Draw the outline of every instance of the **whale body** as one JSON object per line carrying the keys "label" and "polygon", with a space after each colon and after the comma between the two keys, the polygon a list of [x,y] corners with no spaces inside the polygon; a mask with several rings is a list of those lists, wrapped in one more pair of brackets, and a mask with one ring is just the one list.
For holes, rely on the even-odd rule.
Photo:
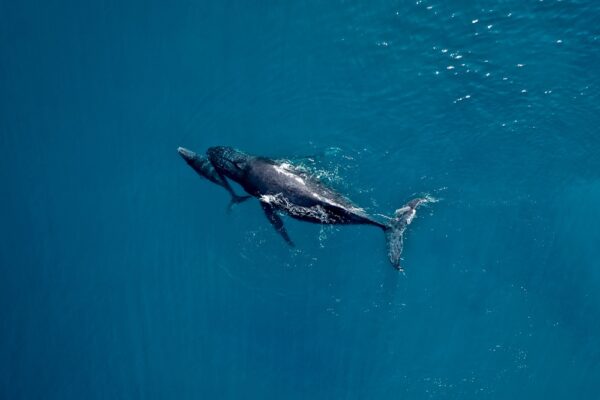
{"label": "whale body", "polygon": [[193,167],[189,159],[202,161],[195,161],[202,166],[200,175],[225,188],[231,193],[234,202],[244,201],[248,198],[236,195],[227,182],[228,179],[239,184],[249,196],[257,198],[268,220],[279,234],[291,246],[295,246],[284,225],[281,213],[302,221],[323,224],[350,225],[370,225],[382,229],[386,237],[389,260],[396,269],[401,270],[400,261],[405,230],[415,217],[417,208],[431,200],[427,198],[416,198],[397,210],[386,222],[382,222],[366,213],[364,209],[357,206],[345,197],[306,173],[295,168],[287,162],[281,162],[269,158],[249,155],[231,147],[219,146],[208,148],[206,160],[195,153],[183,148],[179,149],[180,154]]}

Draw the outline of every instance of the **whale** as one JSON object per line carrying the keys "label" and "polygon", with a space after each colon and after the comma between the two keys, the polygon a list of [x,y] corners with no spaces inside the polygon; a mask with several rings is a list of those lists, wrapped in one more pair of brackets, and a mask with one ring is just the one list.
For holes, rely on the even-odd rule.
{"label": "whale", "polygon": [[291,163],[260,156],[250,155],[232,147],[220,146],[207,148],[206,156],[201,156],[189,150],[179,147],[178,151],[186,161],[197,173],[229,191],[233,202],[245,201],[248,197],[236,195],[227,180],[238,183],[248,196],[257,198],[267,219],[277,232],[290,247],[295,246],[284,224],[283,215],[302,221],[327,225],[367,225],[377,227],[385,233],[389,260],[392,266],[402,272],[401,259],[405,231],[415,218],[418,207],[431,201],[430,197],[420,197],[413,199],[397,210],[383,221],[369,214],[350,200],[305,171],[294,167]]}
{"label": "whale", "polygon": [[228,208],[228,211],[234,205],[245,201],[253,197],[249,195],[237,195],[231,187],[229,183],[218,174],[207,157],[196,153],[182,147],[178,147],[178,152],[180,155],[193,170],[200,176],[209,180],[209,181],[222,187],[230,194],[231,198]]}

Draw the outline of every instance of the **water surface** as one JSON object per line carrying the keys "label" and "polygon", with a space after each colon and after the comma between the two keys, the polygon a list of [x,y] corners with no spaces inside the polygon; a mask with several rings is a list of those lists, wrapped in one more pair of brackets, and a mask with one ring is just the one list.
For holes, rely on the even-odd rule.
{"label": "water surface", "polygon": [[[8,399],[176,398],[181,399],[348,399],[595,398],[600,389],[600,207],[599,4],[593,1],[464,1],[454,2],[377,0],[273,3],[179,1],[173,2],[0,2],[0,306],[0,397]],[[232,145],[257,155],[318,160],[335,187],[372,212],[389,214],[416,194],[428,193],[442,200],[421,211],[406,235],[403,276],[388,265],[382,232],[370,227],[325,228],[289,220],[285,221],[298,249],[290,251],[271,228],[254,200],[225,213],[228,193],[196,176],[175,152],[178,145],[199,151],[211,145]]]}

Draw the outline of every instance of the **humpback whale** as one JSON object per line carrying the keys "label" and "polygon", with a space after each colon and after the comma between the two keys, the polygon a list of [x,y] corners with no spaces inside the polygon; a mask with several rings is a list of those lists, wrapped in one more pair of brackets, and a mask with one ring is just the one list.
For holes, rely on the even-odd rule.
{"label": "humpback whale", "polygon": [[189,166],[201,176],[222,187],[230,193],[231,199],[228,209],[234,204],[240,203],[252,197],[248,195],[240,196],[235,193],[227,181],[218,174],[207,157],[202,156],[179,146],[178,151],[179,153]]}
{"label": "humpback whale", "polygon": [[[380,228],[385,233],[390,263],[398,270],[402,270],[400,263],[404,234],[408,226],[415,217],[417,208],[432,200],[428,197],[416,198],[397,210],[392,217],[387,217],[388,221],[382,222],[369,215],[362,209],[343,196],[308,174],[295,168],[287,162],[281,162],[269,158],[249,155],[231,147],[218,146],[207,149],[207,158],[184,148],[178,148],[179,153],[198,174],[223,187],[232,195],[232,203],[242,202],[249,197],[257,198],[268,220],[279,234],[290,246],[295,246],[285,227],[281,214],[300,220],[319,224],[360,225],[370,225]],[[228,180],[238,183],[249,196],[238,196],[229,185]]]}

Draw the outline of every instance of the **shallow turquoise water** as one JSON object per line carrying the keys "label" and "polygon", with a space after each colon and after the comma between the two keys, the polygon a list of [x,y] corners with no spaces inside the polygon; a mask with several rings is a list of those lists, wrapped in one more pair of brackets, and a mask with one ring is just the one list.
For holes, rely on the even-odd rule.
{"label": "shallow turquoise water", "polygon": [[[599,65],[600,7],[595,1],[527,1],[395,2],[383,0],[251,4],[247,2],[94,2],[0,2],[0,222],[0,397],[8,399],[159,398],[419,399],[596,398],[600,388],[600,131]],[[368,227],[327,228],[286,220],[298,250],[290,252],[269,225],[255,199],[225,213],[228,196],[222,189],[200,179],[182,161],[175,150],[181,145],[198,151],[217,144],[232,145],[254,154],[316,160],[334,186],[371,211],[388,214],[418,193],[428,193],[442,200],[422,210],[408,231],[404,254],[405,276],[388,266],[382,232]]]}

